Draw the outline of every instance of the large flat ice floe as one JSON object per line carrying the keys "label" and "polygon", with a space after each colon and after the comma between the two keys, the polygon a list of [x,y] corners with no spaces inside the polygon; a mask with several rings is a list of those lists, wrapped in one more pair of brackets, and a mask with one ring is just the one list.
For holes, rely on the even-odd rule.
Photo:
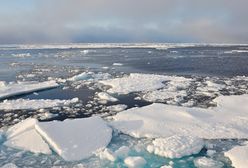
{"label": "large flat ice floe", "polygon": [[55,81],[37,82],[25,82],[11,83],[7,84],[4,82],[0,81],[0,99],[2,99],[6,98],[23,94],[25,94],[41,90],[57,87],[59,86]]}
{"label": "large flat ice floe", "polygon": [[190,135],[196,137],[207,139],[244,138],[248,138],[248,95],[243,95],[239,96],[221,96],[213,100],[217,103],[217,107],[207,109],[182,107],[162,104],[155,103],[151,105],[139,108],[128,109],[114,116],[111,125],[122,132],[135,137],[146,137],[150,138],[167,137],[174,135],[188,136]]}
{"label": "large flat ice floe", "polygon": [[75,99],[66,100],[62,100],[54,99],[56,100],[44,99],[32,100],[26,99],[8,100],[4,100],[4,101],[0,103],[0,110],[16,110],[27,109],[31,109],[33,110],[47,108],[58,107],[67,106],[74,103],[78,102],[80,100],[77,98],[73,98]]}
{"label": "large flat ice floe", "polygon": [[231,160],[232,164],[235,168],[247,168],[248,162],[248,145],[244,145],[246,146],[237,146],[228,151],[224,153],[226,157],[227,157]]}
{"label": "large flat ice floe", "polygon": [[27,119],[22,122],[15,125],[7,130],[6,135],[7,140],[4,144],[11,147],[30,151],[36,153],[41,153],[50,154],[52,149],[65,160],[70,161],[81,160],[89,157],[99,150],[103,149],[108,145],[111,140],[112,136],[112,129],[108,127],[106,123],[99,117],[92,117],[88,118],[70,120],[68,119],[64,121],[43,122],[39,122],[35,119]]}
{"label": "large flat ice floe", "polygon": [[102,84],[111,86],[111,88],[107,91],[110,93],[127,94],[132,92],[149,91],[153,91],[164,87],[166,85],[162,82],[165,82],[173,80],[178,81],[187,80],[187,79],[183,77],[169,76],[160,75],[148,74],[144,74],[132,73],[128,76],[125,76],[121,78],[117,78],[113,79],[100,81]]}

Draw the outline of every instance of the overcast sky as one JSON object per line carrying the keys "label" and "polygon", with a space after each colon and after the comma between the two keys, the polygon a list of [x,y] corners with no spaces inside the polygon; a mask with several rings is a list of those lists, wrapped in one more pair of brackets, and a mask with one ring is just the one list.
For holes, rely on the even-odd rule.
{"label": "overcast sky", "polygon": [[135,0],[39,0],[0,0],[0,44],[15,43],[58,43],[81,42],[197,42],[220,43],[248,43],[248,0]]}

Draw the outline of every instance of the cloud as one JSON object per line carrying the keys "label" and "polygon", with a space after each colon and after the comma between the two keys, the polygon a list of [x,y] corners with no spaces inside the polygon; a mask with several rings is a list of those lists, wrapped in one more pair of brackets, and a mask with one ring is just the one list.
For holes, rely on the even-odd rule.
{"label": "cloud", "polygon": [[231,1],[221,0],[216,1],[214,0],[203,1],[195,0],[153,0],[155,1],[147,0],[138,1],[128,0],[45,0],[40,1],[34,0],[27,0],[25,4],[21,4],[19,0],[13,0],[12,3],[1,4],[8,0],[3,0],[0,4],[0,43],[44,43],[48,42],[52,43],[57,42],[215,42],[238,43],[244,43],[248,42],[248,21],[246,18],[248,11],[246,8],[248,1],[242,0]]}

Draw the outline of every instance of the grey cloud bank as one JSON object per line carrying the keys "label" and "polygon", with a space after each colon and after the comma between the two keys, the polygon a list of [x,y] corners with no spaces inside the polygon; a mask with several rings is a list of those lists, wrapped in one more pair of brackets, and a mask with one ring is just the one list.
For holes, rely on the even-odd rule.
{"label": "grey cloud bank", "polygon": [[13,2],[6,5],[1,5],[0,9],[0,43],[4,44],[9,43],[56,43],[79,42],[198,42],[231,43],[248,43],[248,11],[246,8],[248,1],[242,0],[231,1],[227,0],[210,0],[206,1],[200,0],[145,0],[141,1],[123,0],[33,0],[27,0],[24,6],[20,3],[13,8]]}

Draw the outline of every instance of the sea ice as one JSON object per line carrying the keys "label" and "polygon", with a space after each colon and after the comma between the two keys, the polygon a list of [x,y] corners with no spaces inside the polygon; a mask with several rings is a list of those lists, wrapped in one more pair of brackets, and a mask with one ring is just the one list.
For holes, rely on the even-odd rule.
{"label": "sea ice", "polygon": [[78,102],[78,98],[73,98],[75,99],[67,100],[62,100],[54,99],[56,100],[44,99],[32,100],[26,99],[8,100],[4,100],[4,101],[0,103],[0,109],[3,110],[10,110],[27,109],[31,109],[33,110],[38,109],[49,108],[54,107],[67,106],[74,103]]}
{"label": "sea ice", "polygon": [[0,99],[2,99],[6,98],[23,94],[25,94],[41,90],[57,87],[60,86],[54,81],[48,81],[44,82],[21,82],[15,83],[3,84],[3,82],[1,82],[0,87]]}
{"label": "sea ice", "polygon": [[38,121],[35,119],[27,119],[13,126],[7,130],[6,135],[7,141],[3,143],[7,146],[19,149],[26,150],[36,153],[41,153],[50,154],[51,152],[48,145],[36,131],[35,129],[35,125]]}
{"label": "sea ice", "polygon": [[224,165],[222,162],[216,161],[210,158],[204,157],[200,157],[194,160],[194,165],[198,168],[222,168]]}
{"label": "sea ice", "polygon": [[149,137],[147,138],[168,137],[174,135],[192,136],[207,139],[243,138],[248,138],[248,95],[241,95],[239,96],[222,96],[218,97],[213,101],[217,102],[217,107],[205,109],[201,108],[195,108],[181,107],[169,105],[155,103],[151,105],[139,108],[132,108],[117,114],[113,118],[111,125],[122,132],[135,137]]}
{"label": "sea ice", "polygon": [[202,149],[204,145],[204,141],[202,139],[189,136],[179,136],[175,135],[167,138],[158,138],[154,140],[153,140],[152,144],[148,145],[147,148],[148,152],[153,153],[157,155],[162,156],[168,158],[181,158],[181,157],[199,153],[201,149]]}
{"label": "sea ice", "polygon": [[143,158],[139,156],[134,156],[136,157],[128,157],[124,160],[124,164],[125,163],[127,167],[132,168],[141,168],[145,166],[146,164],[146,160]]}
{"label": "sea ice", "polygon": [[51,152],[50,147],[59,155],[65,160],[70,161],[79,160],[84,159],[94,154],[97,150],[102,150],[108,145],[111,140],[112,136],[112,129],[108,127],[106,123],[99,117],[89,117],[91,118],[86,118],[70,120],[68,119],[64,121],[39,122],[35,119],[27,119],[19,123],[8,129],[5,133],[7,140],[4,144],[11,147],[19,149],[26,150],[36,153],[41,153],[50,154]]}
{"label": "sea ice", "polygon": [[186,79],[182,77],[168,76],[160,75],[148,74],[144,74],[132,73],[128,76],[124,76],[126,77],[112,79],[100,81],[102,84],[111,86],[111,88],[107,91],[110,93],[127,94],[133,92],[148,91],[152,91],[163,87],[166,85],[162,82],[178,79]]}
{"label": "sea ice", "polygon": [[122,66],[124,64],[120,63],[113,63],[113,66]]}
{"label": "sea ice", "polygon": [[118,99],[112,96],[105,92],[101,92],[96,95],[98,96],[100,100],[104,100],[112,102],[114,102],[118,101]]}
{"label": "sea ice", "polygon": [[118,104],[116,105],[109,106],[106,108],[110,110],[108,111],[115,112],[119,112],[125,110],[127,107],[127,105],[123,104]]}
{"label": "sea ice", "polygon": [[68,79],[70,81],[92,81],[105,80],[110,78],[112,76],[108,73],[104,73],[100,72],[99,73],[89,72],[83,72],[83,73],[76,75]]}
{"label": "sea ice", "polygon": [[84,159],[92,155],[96,151],[105,148],[109,143],[112,137],[112,131],[100,117],[92,117],[88,118],[70,120],[68,119],[62,122],[60,121],[44,122],[40,122],[36,124],[35,128],[49,144],[57,154],[58,154],[64,159],[68,161],[79,160]]}
{"label": "sea ice", "polygon": [[233,166],[236,168],[247,168],[248,162],[248,145],[244,145],[246,146],[237,146],[228,151],[223,154],[230,159],[232,163],[232,167]]}
{"label": "sea ice", "polygon": [[7,140],[4,144],[4,145],[15,148],[23,150],[32,151],[30,152],[36,153],[51,154],[51,151],[48,145],[36,131],[34,128],[33,129],[27,130],[24,132]]}
{"label": "sea ice", "polygon": [[115,153],[114,153],[117,158],[122,158],[122,159],[128,156],[130,149],[129,147],[125,146],[121,146],[120,148],[115,151]]}

